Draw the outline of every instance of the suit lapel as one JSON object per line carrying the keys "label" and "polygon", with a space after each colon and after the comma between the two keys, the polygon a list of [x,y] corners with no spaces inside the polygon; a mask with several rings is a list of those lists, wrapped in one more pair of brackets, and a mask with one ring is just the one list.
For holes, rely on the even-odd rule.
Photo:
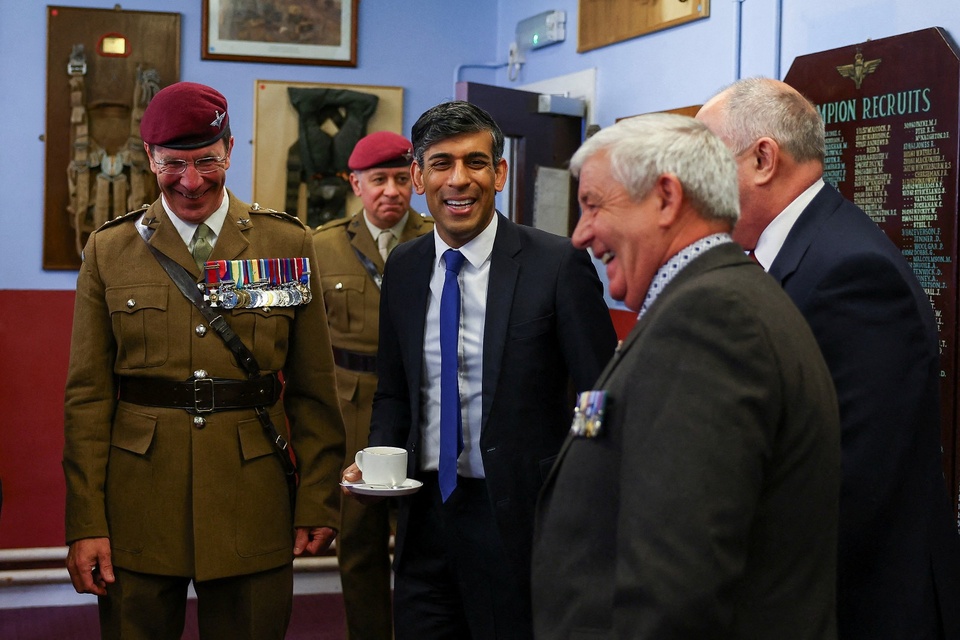
{"label": "suit lapel", "polygon": [[521,251],[519,236],[514,224],[501,215],[491,255],[491,261],[488,285],[483,342],[482,373],[482,400],[481,433],[483,433],[498,383],[514,294],[520,269]]}
{"label": "suit lapel", "polygon": [[[611,375],[623,359],[624,355],[636,342],[649,320],[649,314],[645,314],[634,326],[628,335],[618,346],[614,354],[601,373],[593,387],[594,391],[603,389]],[[555,474],[572,443],[579,437],[568,433],[563,443],[555,461],[543,485],[545,487],[551,484]],[[571,414],[571,423],[574,418]]]}
{"label": "suit lapel", "polygon": [[[685,267],[666,287],[657,300],[637,322],[628,335],[618,346],[613,356],[599,376],[594,389],[605,389],[607,383],[628,352],[632,349],[651,322],[655,321],[662,307],[661,301],[670,296],[671,292],[688,280],[692,279],[709,270],[734,265],[738,263],[749,264],[740,247],[734,244],[725,244],[708,251]],[[549,485],[573,441],[581,436],[568,435],[561,448],[557,458],[543,486]]]}
{"label": "suit lapel", "polygon": [[[423,364],[424,341],[426,317],[430,292],[430,282],[435,262],[435,247],[432,233],[424,236],[413,246],[411,270],[398,286],[403,292],[403,297],[410,302],[398,313],[407,320],[401,325],[406,331],[399,331],[399,338],[404,348],[408,349],[406,361],[411,365],[405,368],[411,393],[419,397]],[[416,401],[411,427],[413,431],[419,432],[420,424],[420,403]],[[418,312],[410,313],[411,309]]]}
{"label": "suit lapel", "polygon": [[769,269],[769,274],[781,284],[797,269],[801,260],[819,232],[821,226],[836,210],[842,202],[842,197],[831,185],[825,185],[802,212],[788,234],[781,248]]}

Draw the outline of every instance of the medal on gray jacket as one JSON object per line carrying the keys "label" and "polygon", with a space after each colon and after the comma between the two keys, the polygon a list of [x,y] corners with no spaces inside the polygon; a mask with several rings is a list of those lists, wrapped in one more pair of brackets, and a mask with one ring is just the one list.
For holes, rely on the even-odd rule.
{"label": "medal on gray jacket", "polygon": [[590,438],[597,437],[602,432],[603,418],[607,400],[607,392],[603,390],[590,390],[579,394],[574,411],[574,415],[570,430],[571,435],[575,437],[583,437]]}

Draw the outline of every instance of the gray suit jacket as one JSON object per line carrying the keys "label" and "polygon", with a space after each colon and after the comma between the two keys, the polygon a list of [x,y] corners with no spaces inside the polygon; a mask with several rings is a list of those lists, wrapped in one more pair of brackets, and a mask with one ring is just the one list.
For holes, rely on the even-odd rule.
{"label": "gray suit jacket", "polygon": [[537,638],[778,638],[836,638],[834,605],[840,457],[837,401],[827,369],[807,324],[782,290],[733,243],[709,249],[677,275],[631,332],[595,385],[608,393],[601,434],[591,438],[569,436],[541,495],[537,512],[533,564],[533,601]]}

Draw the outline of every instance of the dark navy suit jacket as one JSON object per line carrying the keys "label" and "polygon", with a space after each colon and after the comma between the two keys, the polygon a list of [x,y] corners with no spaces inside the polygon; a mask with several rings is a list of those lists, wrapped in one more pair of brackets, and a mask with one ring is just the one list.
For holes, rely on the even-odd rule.
{"label": "dark navy suit jacket", "polygon": [[900,251],[864,212],[827,184],[799,217],[768,272],[781,284],[809,322],[837,388],[842,424],[842,484],[839,537],[838,620],[841,640],[864,640],[937,638],[941,617],[949,639],[960,636],[960,542],[951,515],[941,463],[939,395],[940,367],[937,329],[930,302]]}
{"label": "dark navy suit jacket", "polygon": [[[501,216],[491,256],[483,346],[481,449],[488,491],[503,545],[521,587],[528,590],[534,506],[540,488],[560,448],[572,418],[571,380],[576,391],[589,389],[615,350],[616,337],[597,273],[586,252],[574,249],[568,239],[514,223]],[[430,280],[435,262],[435,236],[428,234],[395,248],[386,267],[382,289],[378,360],[379,386],[375,395],[369,444],[399,446],[408,449],[409,477],[417,477],[421,438],[421,383],[424,331]],[[402,561],[409,511],[405,500],[401,499],[395,554],[395,567]]]}

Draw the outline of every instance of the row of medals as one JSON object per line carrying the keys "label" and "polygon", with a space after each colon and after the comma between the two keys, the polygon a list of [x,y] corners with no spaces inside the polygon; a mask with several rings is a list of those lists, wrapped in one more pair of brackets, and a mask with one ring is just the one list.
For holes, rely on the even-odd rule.
{"label": "row of medals", "polygon": [[296,306],[309,303],[313,297],[308,285],[302,282],[288,282],[278,286],[262,285],[252,285],[240,288],[227,281],[220,283],[221,287],[208,289],[209,303],[213,306],[227,309],[240,308],[282,307]]}

